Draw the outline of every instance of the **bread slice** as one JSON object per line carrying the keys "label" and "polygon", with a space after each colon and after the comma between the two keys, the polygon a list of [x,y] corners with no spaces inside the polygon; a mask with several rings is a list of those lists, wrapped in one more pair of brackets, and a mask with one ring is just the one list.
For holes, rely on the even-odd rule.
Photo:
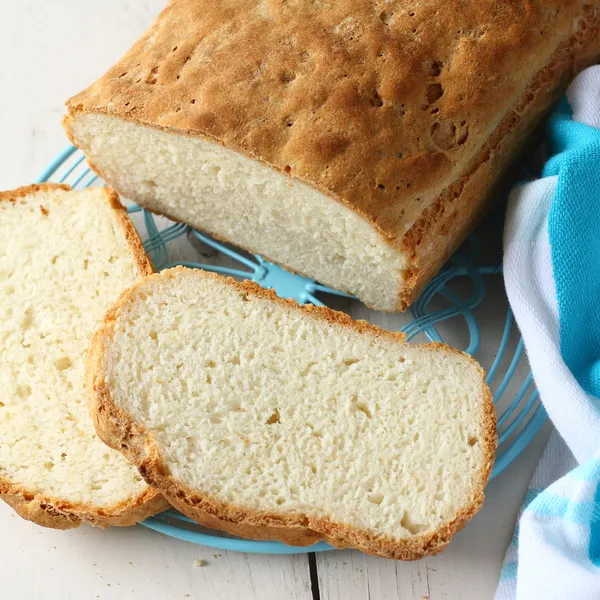
{"label": "bread slice", "polygon": [[405,343],[403,334],[388,332],[329,309],[299,306],[249,282],[239,283],[202,271],[176,268],[151,276],[124,293],[93,338],[86,372],[92,412],[100,438],[126,455],[149,483],[157,488],[177,509],[203,525],[247,538],[280,540],[292,545],[307,545],[322,539],[340,547],[352,547],[389,558],[414,559],[440,551],[482,504],[484,489],[493,464],[496,441],[494,408],[481,369],[471,357],[439,344],[416,346]]}
{"label": "bread slice", "polygon": [[45,526],[61,529],[76,527],[82,520],[97,525],[131,525],[166,507],[165,501],[147,485],[121,454],[105,446],[97,436],[85,401],[84,364],[91,335],[101,322],[105,312],[122,290],[153,270],[133,227],[115,193],[101,187],[75,193],[66,185],[40,184],[0,194],[0,496],[24,518]]}
{"label": "bread slice", "polygon": [[201,229],[337,289],[349,291],[375,310],[393,311],[406,308],[477,223],[488,206],[492,188],[574,72],[599,58],[600,0],[510,0],[461,0],[298,2],[251,2],[244,0],[171,0],[153,25],[106,74],[67,103],[66,132],[111,186],[146,208]]}

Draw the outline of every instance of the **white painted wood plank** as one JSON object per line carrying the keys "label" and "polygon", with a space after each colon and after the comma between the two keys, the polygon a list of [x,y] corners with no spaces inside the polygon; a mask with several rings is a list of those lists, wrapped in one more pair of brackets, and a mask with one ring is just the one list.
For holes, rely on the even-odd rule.
{"label": "white painted wood plank", "polygon": [[84,600],[98,598],[102,600],[179,600],[184,598],[214,600],[312,600],[307,554],[291,556],[252,555],[210,549],[179,541],[138,526],[133,528],[114,528],[102,530],[86,526],[67,531],[58,531],[42,528],[21,519],[7,506],[0,502],[0,571],[6,598],[25,600]]}

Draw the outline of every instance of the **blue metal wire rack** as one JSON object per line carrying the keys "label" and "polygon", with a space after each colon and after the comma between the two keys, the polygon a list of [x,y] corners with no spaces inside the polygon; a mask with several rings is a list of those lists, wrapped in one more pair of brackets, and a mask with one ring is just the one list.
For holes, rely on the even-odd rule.
{"label": "blue metal wire rack", "polygon": [[[336,296],[351,300],[350,296],[319,284],[305,277],[288,272],[256,255],[250,255],[185,225],[160,219],[167,224],[160,229],[153,214],[136,205],[129,205],[128,209],[144,241],[144,246],[158,271],[177,265],[204,269],[239,278],[251,279],[264,287],[273,288],[280,296],[293,298],[300,303],[325,304],[318,296],[326,295],[328,305]],[[473,236],[465,246],[451,258],[445,268],[431,281],[411,308],[410,319],[400,328],[410,340],[418,336],[440,342],[444,341],[440,330],[451,320],[453,329],[466,329],[466,352],[477,357],[483,335],[488,345],[487,330],[483,330],[475,313],[486,297],[486,279],[501,276],[501,267],[497,265],[480,265],[476,262],[479,252],[477,237]],[[486,380],[492,389],[498,416],[499,446],[492,478],[501,473],[527,446],[546,420],[546,412],[541,404],[524,356],[523,342],[518,334],[510,308],[507,304],[504,326],[493,361],[487,368],[488,374]],[[246,552],[286,554],[331,550],[331,546],[323,542],[307,547],[293,547],[281,543],[245,540],[203,528],[190,519],[172,509],[145,521],[143,525],[167,535],[214,548]],[[82,153],[71,145],[61,153],[38,178],[38,182],[51,181],[67,183],[75,189],[104,184],[89,168]],[[168,245],[176,239],[187,237],[194,260],[172,260]],[[232,266],[198,261],[205,252],[195,252],[198,247],[227,259]],[[470,293],[466,295],[455,285],[458,280],[470,283]]]}

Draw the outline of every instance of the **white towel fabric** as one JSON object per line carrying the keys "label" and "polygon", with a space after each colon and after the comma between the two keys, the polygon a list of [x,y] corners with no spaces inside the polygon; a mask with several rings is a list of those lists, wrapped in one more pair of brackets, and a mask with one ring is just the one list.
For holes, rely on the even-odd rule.
{"label": "white towel fabric", "polygon": [[527,493],[516,531],[507,552],[495,600],[541,600],[600,599],[600,398],[598,392],[600,380],[600,259],[600,66],[589,68],[576,78],[549,125],[549,148],[556,153],[545,169],[543,178],[520,186],[511,194],[505,227],[504,277],[510,303],[523,336],[533,375],[543,403],[555,427]]}

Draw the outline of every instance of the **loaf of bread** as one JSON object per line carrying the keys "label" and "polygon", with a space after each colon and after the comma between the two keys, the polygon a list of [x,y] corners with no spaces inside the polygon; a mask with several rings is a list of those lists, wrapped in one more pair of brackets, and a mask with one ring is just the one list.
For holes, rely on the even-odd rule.
{"label": "loaf of bread", "polygon": [[492,468],[496,443],[494,407],[480,367],[467,355],[439,344],[416,346],[405,343],[403,334],[385,331],[329,309],[300,306],[250,282],[238,283],[207,272],[179,267],[146,278],[125,293],[107,315],[104,325],[93,337],[86,373],[91,409],[99,436],[112,447],[121,450],[138,468],[143,477],[183,513],[205,526],[248,538],[280,540],[292,545],[307,545],[323,539],[339,547],[350,547],[394,559],[413,559],[442,550],[453,535],[482,505],[484,488]]}
{"label": "loaf of bread", "polygon": [[96,171],[123,195],[150,209],[208,232],[330,286],[350,292],[375,310],[404,310],[466,236],[483,213],[490,190],[534,126],[574,72],[600,54],[599,30],[600,0],[462,0],[299,2],[228,0],[171,0],[156,22],[116,65],[93,85],[69,101],[65,126],[70,139],[85,152]]}
{"label": "loaf of bread", "polygon": [[84,364],[91,336],[121,291],[152,271],[135,230],[114,193],[101,188],[72,193],[66,185],[42,184],[0,193],[0,495],[20,516],[45,526],[62,529],[76,527],[82,520],[97,525],[131,525],[166,507],[165,501],[149,487],[121,454],[107,447],[97,436],[86,404]]}

